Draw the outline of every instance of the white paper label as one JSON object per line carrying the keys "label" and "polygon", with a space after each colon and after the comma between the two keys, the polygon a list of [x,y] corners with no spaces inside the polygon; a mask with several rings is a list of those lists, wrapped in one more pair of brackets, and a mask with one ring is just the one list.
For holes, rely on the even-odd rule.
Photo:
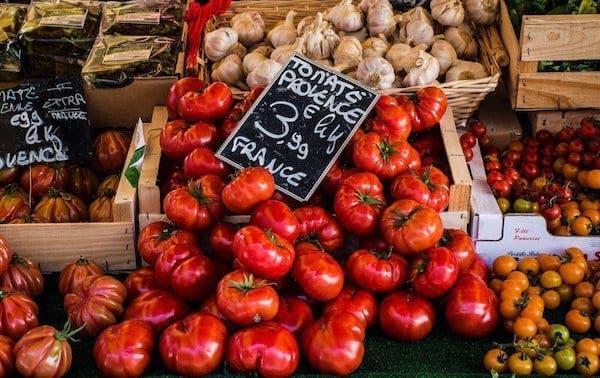
{"label": "white paper label", "polygon": [[46,11],[42,17],[39,22],[40,25],[51,27],[64,27],[77,28],[81,29],[84,26],[87,14],[87,9],[56,9]]}
{"label": "white paper label", "polygon": [[146,48],[142,48],[136,47],[135,49],[119,51],[114,51],[108,50],[103,59],[103,64],[121,64],[127,62],[147,61],[150,57],[152,51],[151,47]]}
{"label": "white paper label", "polygon": [[119,10],[115,19],[116,23],[123,23],[146,24],[160,24],[160,10],[150,10],[146,9],[142,10],[120,9]]}

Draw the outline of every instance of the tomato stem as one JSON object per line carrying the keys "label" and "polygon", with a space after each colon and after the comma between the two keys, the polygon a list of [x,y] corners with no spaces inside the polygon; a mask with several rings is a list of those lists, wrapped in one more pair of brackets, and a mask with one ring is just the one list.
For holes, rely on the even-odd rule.
{"label": "tomato stem", "polygon": [[192,196],[200,203],[204,205],[206,205],[210,204],[214,202],[212,199],[206,198],[203,194],[202,187],[197,185],[194,181],[190,181],[188,187],[189,185],[189,191]]}
{"label": "tomato stem", "polygon": [[362,203],[373,206],[374,205],[385,205],[385,201],[383,201],[368,194],[362,192],[358,190],[356,190],[356,195],[361,203]]}
{"label": "tomato stem", "polygon": [[69,340],[75,342],[79,342],[79,340],[74,338],[73,336],[75,335],[85,328],[86,324],[85,323],[81,326],[78,328],[74,330],[71,329],[71,319],[69,318],[65,324],[62,330],[55,333],[54,338],[59,341],[64,341]]}

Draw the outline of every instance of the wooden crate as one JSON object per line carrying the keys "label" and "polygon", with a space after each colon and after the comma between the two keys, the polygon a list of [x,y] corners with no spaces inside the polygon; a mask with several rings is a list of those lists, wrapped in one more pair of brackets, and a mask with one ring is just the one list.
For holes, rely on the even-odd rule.
{"label": "wooden crate", "polygon": [[584,110],[562,111],[544,111],[530,112],[528,115],[532,125],[532,129],[534,133],[542,129],[546,129],[554,133],[556,133],[565,126],[570,126],[575,128],[579,127],[581,120],[585,117],[594,117],[600,120],[600,109],[586,109]]}
{"label": "wooden crate", "polygon": [[548,60],[560,61],[569,60],[600,60],[600,15],[533,15],[523,16],[520,37],[517,39],[505,2],[500,0],[499,29],[510,59],[509,74],[509,86],[512,107],[521,110],[600,108],[600,72],[537,72],[538,62]]}
{"label": "wooden crate", "polygon": [[[113,214],[114,222],[58,223],[16,224],[0,224],[0,233],[8,242],[13,252],[30,258],[37,263],[44,272],[60,272],[68,262],[74,261],[81,256],[92,259],[108,271],[134,270],[137,266],[135,244],[136,246],[136,230],[135,223],[137,199],[136,188],[132,187],[122,172],[113,206]],[[133,141],[127,155],[126,164],[128,164],[135,149]]]}
{"label": "wooden crate", "polygon": [[[450,199],[448,209],[441,214],[445,228],[457,228],[466,230],[469,220],[469,210],[471,187],[471,177],[460,144],[452,112],[449,107],[440,124],[442,137],[446,148],[446,152],[452,175],[452,184],[450,188]],[[138,188],[139,210],[139,230],[151,223],[157,221],[168,221],[166,215],[161,212],[160,193],[160,188],[157,184],[157,178],[161,155],[160,142],[159,144],[160,131],[167,120],[167,112],[165,107],[155,107],[153,117],[150,127],[145,132],[146,144],[146,153],[140,176]],[[245,216],[234,216],[227,220],[235,223],[243,223]]]}

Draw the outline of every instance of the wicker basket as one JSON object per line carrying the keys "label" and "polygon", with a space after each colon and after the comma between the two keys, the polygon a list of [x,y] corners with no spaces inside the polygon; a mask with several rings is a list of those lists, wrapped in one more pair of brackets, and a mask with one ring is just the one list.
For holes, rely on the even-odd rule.
{"label": "wicker basket", "polygon": [[[480,61],[491,75],[482,79],[453,81],[438,85],[445,93],[448,98],[448,103],[452,107],[456,125],[463,126],[468,118],[478,109],[480,103],[488,93],[494,91],[497,86],[500,75],[500,70],[491,53],[491,44],[489,40],[489,33],[486,28],[481,28],[478,33],[479,39]],[[208,21],[204,30],[205,34],[218,28],[228,26],[230,19],[235,15],[247,11],[258,11],[262,16],[268,31],[279,21],[284,20],[288,11],[292,9],[298,13],[295,18],[296,22],[307,16],[312,16],[317,12],[321,12],[337,4],[340,0],[305,0],[301,1],[287,0],[242,0],[232,2],[228,10],[220,16]],[[204,52],[201,48],[199,77],[206,81],[210,81],[210,65],[204,57]],[[404,88],[393,88],[381,92],[386,94],[413,93],[421,87],[406,87]],[[243,97],[247,92],[234,88],[234,94],[236,98]]]}

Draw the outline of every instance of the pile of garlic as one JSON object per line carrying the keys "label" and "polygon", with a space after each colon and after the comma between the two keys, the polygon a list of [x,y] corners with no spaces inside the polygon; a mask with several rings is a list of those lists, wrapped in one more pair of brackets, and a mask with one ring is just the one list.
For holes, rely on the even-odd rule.
{"label": "pile of garlic", "polygon": [[295,24],[296,11],[290,10],[286,17],[267,32],[260,13],[253,11],[238,14],[231,19],[230,26],[217,29],[206,34],[204,44],[205,57],[212,63],[210,80],[221,81],[244,90],[269,84],[283,64],[293,53],[298,52],[324,65],[345,73],[376,89],[419,86],[451,81],[482,78],[489,76],[484,67],[475,61],[479,54],[473,24],[488,25],[496,20],[499,0],[431,0],[430,11],[421,7],[416,7],[404,13],[395,13],[389,0],[361,0],[358,5],[352,4],[352,0],[341,0],[338,4],[327,10],[302,19]]}

